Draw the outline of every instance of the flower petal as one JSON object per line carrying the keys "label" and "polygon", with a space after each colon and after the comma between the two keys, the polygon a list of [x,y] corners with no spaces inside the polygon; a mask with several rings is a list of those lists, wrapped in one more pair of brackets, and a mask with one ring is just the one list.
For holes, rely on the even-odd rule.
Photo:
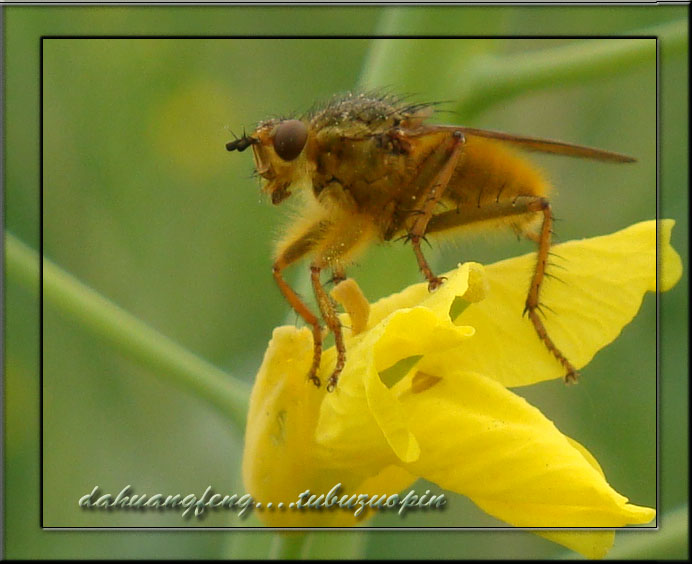
{"label": "flower petal", "polygon": [[[548,307],[544,309],[546,329],[556,345],[578,369],[586,365],[599,350],[614,340],[637,313],[645,293],[656,289],[656,221],[646,221],[609,235],[565,243],[554,247],[552,260],[566,269],[547,268],[562,281],[545,278],[539,299]],[[475,338],[454,352],[445,354],[445,361],[462,370],[470,370],[491,376],[508,387],[526,385],[545,380],[564,377],[564,371],[536,334],[530,321],[522,315],[528,286],[535,266],[535,252],[487,266],[485,270],[490,288],[486,299],[467,308],[456,321],[476,328]],[[662,220],[660,226],[661,290],[668,289],[680,279],[681,260],[669,243],[673,220]]]}
{"label": "flower petal", "polygon": [[[321,401],[327,392],[310,384],[306,378],[312,358],[313,343],[310,331],[304,328],[299,330],[294,327],[278,327],[274,332],[251,394],[246,431],[242,471],[245,488],[265,509],[257,510],[258,518],[268,526],[355,526],[359,520],[352,511],[306,510],[289,509],[289,504],[297,501],[300,494],[308,490],[317,495],[326,494],[337,484],[342,483],[341,492],[358,492],[358,487],[368,477],[349,467],[332,468],[323,466],[317,459],[314,436]],[[398,482],[405,488],[406,482],[399,474]],[[273,504],[274,509],[265,508],[269,502]],[[277,508],[282,501],[284,509]]]}
{"label": "flower petal", "polygon": [[[347,465],[362,460],[372,464],[394,463],[392,453],[402,461],[410,462],[418,458],[419,450],[416,438],[408,429],[408,414],[404,411],[392,390],[383,381],[379,373],[407,358],[421,356],[434,351],[443,351],[458,347],[461,342],[473,335],[473,328],[455,326],[447,315],[439,316],[425,307],[395,311],[360,339],[356,337],[347,343],[349,359],[335,392],[324,397],[316,438],[317,442],[326,449],[325,456],[334,463],[337,459]],[[325,360],[323,367],[331,367],[333,362]]]}
{"label": "flower petal", "polygon": [[[675,220],[663,220],[659,222],[658,231],[659,271],[659,291],[667,291],[673,287],[680,279],[683,271],[681,258],[670,243],[672,229],[675,224]],[[649,287],[649,291],[655,291],[656,287]]]}
{"label": "flower petal", "polygon": [[381,299],[372,304],[370,312],[371,327],[375,325],[395,311],[421,305],[430,309],[441,316],[447,316],[452,305],[457,297],[464,297],[469,302],[477,302],[482,300],[487,292],[487,283],[483,266],[477,263],[468,262],[445,274],[447,278],[443,285],[433,292],[428,292],[428,283],[421,283],[412,285],[400,292]]}
{"label": "flower petal", "polygon": [[[415,460],[420,453],[416,438],[409,430],[408,417],[391,388],[399,377],[411,372],[416,360],[424,355],[458,348],[460,344],[475,333],[472,327],[455,325],[450,319],[449,310],[457,297],[469,294],[475,299],[480,299],[485,282],[482,266],[467,264],[452,273],[443,288],[431,295],[425,289],[420,297],[424,304],[414,308],[400,308],[401,300],[393,299],[384,306],[372,306],[369,317],[370,330],[354,336],[346,334],[348,361],[335,391],[324,398],[315,438],[324,464],[365,465],[373,471],[398,460],[408,462]],[[324,352],[321,373],[325,377],[334,366],[335,352],[333,348]],[[408,361],[414,361],[393,380],[387,372]],[[424,307],[429,299],[435,303],[432,307]]]}
{"label": "flower petal", "polygon": [[418,394],[404,391],[399,398],[409,413],[411,429],[421,444],[421,454],[418,460],[406,466],[409,471],[436,483],[443,488],[466,495],[485,511],[512,525],[526,527],[619,527],[628,524],[641,524],[650,522],[655,514],[653,509],[631,505],[608,485],[598,468],[577,448],[539,411],[492,379],[472,373],[451,370],[436,374],[442,378],[437,384]]}
{"label": "flower petal", "polygon": [[[332,395],[311,385],[306,378],[312,358],[312,338],[309,330],[292,327],[280,327],[275,330],[253,388],[248,416],[242,469],[245,488],[265,508],[256,510],[257,517],[266,525],[276,527],[330,526],[335,527],[355,526],[369,515],[368,509],[355,516],[356,508],[309,509],[299,510],[290,508],[290,503],[297,501],[300,494],[308,490],[317,497],[325,495],[340,483],[337,497],[366,493],[375,494],[391,494],[407,487],[417,479],[402,467],[395,465],[381,465],[374,469],[367,464],[365,470],[357,464],[341,465],[332,463],[324,464],[323,451],[315,445],[314,436],[321,400]],[[270,501],[274,509],[266,508]],[[396,460],[390,450],[389,458]],[[277,507],[281,501],[285,509]]]}

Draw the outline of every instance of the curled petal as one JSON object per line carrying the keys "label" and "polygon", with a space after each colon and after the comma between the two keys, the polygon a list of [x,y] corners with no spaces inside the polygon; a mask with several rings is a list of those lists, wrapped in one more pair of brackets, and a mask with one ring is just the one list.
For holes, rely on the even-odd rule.
{"label": "curled petal", "polygon": [[[357,335],[346,341],[349,359],[336,390],[324,398],[315,438],[320,447],[325,464],[363,464],[378,467],[399,461],[410,462],[419,457],[418,439],[409,431],[409,416],[402,408],[393,388],[407,374],[410,380],[415,361],[429,354],[456,349],[475,333],[472,327],[455,325],[450,319],[449,310],[456,297],[468,294],[472,280],[471,291],[478,294],[477,286],[485,284],[482,274],[470,277],[469,273],[474,269],[482,271],[480,266],[465,265],[454,273],[439,292],[425,297],[424,303],[416,307],[404,309],[371,308],[370,322],[377,324],[362,335]],[[334,360],[334,350],[325,351],[323,373],[328,374]],[[414,361],[396,377],[392,377],[392,370],[408,360]],[[434,307],[429,306],[425,301],[435,301]]]}
{"label": "curled petal", "polygon": [[[551,248],[553,265],[546,270],[561,279],[545,278],[539,300],[544,304],[545,326],[556,345],[578,369],[588,364],[597,352],[617,338],[624,326],[631,322],[638,311],[645,293],[656,290],[657,226],[655,221],[645,221],[609,235],[564,243]],[[486,299],[470,306],[457,318],[456,323],[473,326],[477,332],[472,342],[444,355],[444,361],[460,369],[481,373],[496,379],[507,387],[520,386],[563,377],[565,372],[537,336],[530,321],[522,315],[529,281],[535,266],[535,253],[495,263],[485,268],[489,289]],[[682,270],[680,257],[669,244],[673,220],[661,220],[658,226],[658,255],[660,262],[660,290],[667,290],[679,280]]]}

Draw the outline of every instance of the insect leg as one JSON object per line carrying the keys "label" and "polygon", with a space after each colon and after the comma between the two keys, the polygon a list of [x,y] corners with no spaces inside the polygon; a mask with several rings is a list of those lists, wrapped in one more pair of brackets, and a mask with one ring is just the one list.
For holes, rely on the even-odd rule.
{"label": "insect leg", "polygon": [[315,257],[311,265],[311,277],[314,293],[324,321],[334,336],[337,355],[335,366],[328,380],[327,391],[333,391],[346,362],[346,351],[341,323],[335,309],[335,304],[326,292],[320,280],[320,274],[323,269],[331,268],[336,277],[345,276],[345,266],[358,250],[364,248],[377,234],[376,229],[372,227],[372,222],[368,216],[347,213],[342,215],[331,215],[329,228],[325,233],[314,250]]}
{"label": "insect leg", "polygon": [[311,226],[297,237],[280,251],[273,265],[273,275],[279,289],[291,306],[306,323],[312,326],[313,339],[314,343],[312,364],[307,378],[318,387],[322,384],[317,374],[320,365],[322,348],[322,329],[318,318],[310,310],[298,295],[288,284],[282,276],[282,271],[291,264],[298,260],[314,249],[327,226],[323,220]]}
{"label": "insect leg", "polygon": [[318,264],[314,263],[310,266],[312,284],[319,308],[325,322],[334,335],[337,352],[337,358],[335,367],[328,380],[327,391],[333,391],[336,386],[340,373],[342,372],[346,361],[346,351],[344,343],[341,325],[336,313],[334,304],[326,292],[320,280],[320,273],[322,269]]}
{"label": "insect leg", "polygon": [[540,211],[543,215],[543,220],[539,237],[536,267],[527,298],[524,311],[531,321],[539,337],[543,341],[547,348],[563,366],[566,371],[564,378],[566,383],[572,383],[577,381],[578,373],[576,369],[556,346],[548,334],[543,323],[538,314],[540,288],[545,275],[545,270],[551,241],[552,225],[553,221],[550,203],[544,198],[537,198],[528,205],[534,211]]}
{"label": "insect leg", "polygon": [[428,281],[428,288],[430,292],[440,286],[444,279],[434,275],[425,258],[420,247],[420,242],[424,235],[435,208],[439,203],[455,169],[460,157],[465,139],[462,133],[457,131],[453,133],[452,142],[449,154],[439,171],[428,185],[421,195],[423,204],[413,223],[408,233],[408,238],[411,242],[420,269]]}
{"label": "insect leg", "polygon": [[472,207],[445,212],[432,217],[428,224],[427,233],[433,233],[481,222],[508,218],[514,216],[529,216],[540,212],[543,217],[540,233],[537,237],[538,250],[536,265],[525,304],[524,314],[527,314],[538,336],[552,355],[558,360],[565,370],[565,382],[575,382],[579,373],[554,343],[550,337],[538,313],[540,306],[539,298],[541,286],[543,281],[551,243],[552,219],[550,202],[545,198],[537,196],[520,196],[510,202],[504,202],[487,204],[479,208]]}

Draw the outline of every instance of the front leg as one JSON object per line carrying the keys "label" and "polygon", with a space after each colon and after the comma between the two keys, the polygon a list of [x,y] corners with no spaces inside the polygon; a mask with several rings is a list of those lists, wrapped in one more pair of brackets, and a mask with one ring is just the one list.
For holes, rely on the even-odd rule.
{"label": "front leg", "polygon": [[328,328],[334,335],[337,352],[337,359],[335,367],[329,378],[327,386],[327,391],[331,392],[335,389],[339,376],[343,370],[346,360],[346,352],[341,325],[336,312],[334,304],[326,292],[320,280],[320,273],[322,269],[317,263],[313,263],[310,268],[313,290],[322,316]]}
{"label": "front leg", "polygon": [[335,304],[326,292],[320,278],[321,271],[331,267],[335,279],[345,278],[345,265],[359,249],[363,248],[377,236],[377,231],[369,217],[361,214],[351,213],[337,214],[330,216],[331,224],[329,229],[314,250],[314,259],[310,266],[313,291],[323,319],[334,336],[337,356],[335,366],[328,380],[327,390],[332,391],[336,388],[339,377],[345,367],[346,359],[346,350],[341,322],[336,312]]}
{"label": "front leg", "polygon": [[321,383],[317,373],[320,365],[322,348],[322,330],[318,318],[314,315],[297,294],[285,281],[281,275],[282,270],[286,265],[279,260],[273,264],[273,276],[280,290],[293,309],[303,318],[305,322],[312,326],[313,339],[314,343],[313,352],[313,361],[307,378],[316,385],[315,386],[320,387]]}
{"label": "front leg", "polygon": [[312,326],[314,344],[313,361],[307,378],[317,386],[322,385],[318,375],[322,355],[323,333],[319,319],[307,306],[292,288],[286,283],[281,274],[284,268],[308,254],[312,254],[315,258],[310,266],[312,287],[324,321],[334,335],[337,352],[336,365],[328,380],[327,391],[333,391],[346,362],[346,352],[341,325],[333,303],[327,294],[320,280],[321,271],[330,267],[337,278],[345,275],[344,265],[355,252],[377,236],[377,232],[370,219],[366,216],[348,213],[342,214],[324,210],[322,218],[302,229],[294,231],[295,235],[279,245],[279,249],[274,265],[274,277],[283,295],[305,322]]}
{"label": "front leg", "polygon": [[320,387],[321,383],[317,374],[320,365],[322,349],[322,328],[318,319],[298,295],[283,278],[282,271],[291,264],[295,262],[313,250],[323,236],[329,225],[328,221],[320,220],[304,230],[290,242],[281,244],[279,253],[273,264],[273,275],[277,285],[285,298],[296,312],[306,323],[312,327],[313,341],[314,342],[312,363],[307,377],[315,386]]}

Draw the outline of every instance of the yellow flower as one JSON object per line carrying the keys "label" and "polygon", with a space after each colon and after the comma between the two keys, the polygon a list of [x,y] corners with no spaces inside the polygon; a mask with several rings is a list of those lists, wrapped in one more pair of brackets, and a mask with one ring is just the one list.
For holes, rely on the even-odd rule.
{"label": "yellow flower", "polygon": [[[614,527],[651,522],[656,511],[632,504],[609,485],[596,461],[584,447],[562,434],[541,412],[507,388],[563,377],[562,369],[535,334],[532,324],[521,314],[535,253],[487,266],[468,263],[447,274],[448,280],[436,292],[428,293],[426,283],[417,284],[367,307],[346,306],[354,318],[344,313],[343,326],[365,326],[363,332],[346,334],[348,361],[335,392],[328,393],[305,382],[312,355],[312,338],[308,328],[280,327],[275,330],[251,395],[242,472],[247,490],[263,507],[257,514],[269,526],[349,526],[360,524],[377,510],[369,507],[335,507],[337,499],[346,505],[351,494],[394,495],[409,487],[420,476],[447,490],[463,494],[488,513],[512,525],[523,527]],[[634,318],[647,291],[656,291],[656,222],[647,221],[607,236],[565,243],[553,249],[569,268],[559,273],[565,284],[545,284],[540,299],[551,307],[546,323],[554,342],[578,369],[584,366]],[[557,532],[540,533],[591,558],[602,557],[612,545],[614,532]],[[659,290],[667,290],[679,280],[682,270],[680,259],[669,243],[673,220],[659,222]],[[300,497],[302,503],[332,501],[333,507],[316,510],[290,508]],[[332,348],[323,354],[322,378],[329,374],[335,360]]]}

